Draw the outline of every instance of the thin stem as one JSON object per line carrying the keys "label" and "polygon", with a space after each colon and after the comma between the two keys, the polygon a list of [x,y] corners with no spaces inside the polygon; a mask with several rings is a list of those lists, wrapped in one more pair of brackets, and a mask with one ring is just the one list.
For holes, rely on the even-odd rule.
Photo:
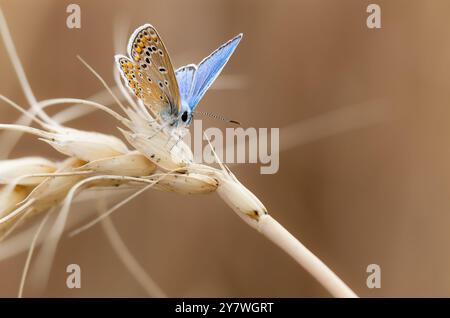
{"label": "thin stem", "polygon": [[26,261],[22,274],[19,290],[18,294],[18,298],[22,298],[23,296],[23,292],[26,279],[28,272],[29,267],[35,247],[36,243],[41,232],[51,213],[47,213],[42,220],[33,238],[28,252]]}
{"label": "thin stem", "polygon": [[32,121],[34,121],[40,125],[41,127],[45,127],[47,125],[43,121],[38,118],[33,114],[23,108],[8,98],[2,95],[0,95],[0,99],[4,101],[9,105],[14,108]]}
{"label": "thin stem", "polygon": [[69,237],[72,237],[77,235],[85,231],[101,221],[117,210],[124,205],[152,187],[157,183],[155,182],[147,185],[143,188],[137,191],[125,199],[115,205],[104,213],[100,215],[91,221],[84,225],[76,229],[69,233]]}
{"label": "thin stem", "polygon": [[53,99],[50,99],[39,102],[40,107],[44,108],[53,105],[62,104],[66,104],[71,103],[69,104],[77,103],[81,105],[83,105],[92,106],[105,112],[112,116],[122,123],[127,126],[129,125],[129,121],[125,118],[116,112],[106,106],[94,101],[87,100],[75,98],[57,98]]}
{"label": "thin stem", "polygon": [[79,56],[76,57],[88,68],[88,70],[92,72],[102,84],[113,98],[118,105],[120,106],[123,111],[126,111],[126,107],[123,105],[119,99],[114,93],[103,78],[100,75],[100,74],[95,71],[84,59]]}
{"label": "thin stem", "polygon": [[[54,124],[54,121],[37,105],[37,101],[34,95],[16,50],[5,18],[3,12],[0,7],[0,34],[2,38],[11,63],[13,66],[23,91],[30,106],[30,113],[32,114],[36,113],[39,117],[50,124]],[[0,152],[0,156],[4,157],[8,157],[10,153],[22,135],[20,132],[7,132],[2,134],[2,147]],[[27,125],[31,124],[31,119],[26,116],[22,116],[17,122],[18,124]]]}
{"label": "thin stem", "polygon": [[316,256],[291,234],[279,223],[269,215],[265,215],[260,218],[257,229],[261,233],[291,256],[325,288],[335,297],[344,298],[356,298],[358,297],[339,277]]}
{"label": "thin stem", "polygon": [[[52,116],[52,119],[56,122],[62,124],[69,121],[85,116],[97,110],[89,107],[84,107],[84,105],[79,103],[66,108]],[[114,101],[111,97],[108,91],[104,89],[85,99],[96,102],[100,104],[107,105],[114,103]],[[112,91],[118,93],[119,88],[115,87],[111,87]]]}
{"label": "thin stem", "polygon": [[[135,181],[150,183],[144,187],[145,188],[140,189],[125,199],[121,201],[105,212],[86,224],[76,229],[69,233],[69,237],[75,236],[85,231],[95,225],[103,219],[107,217],[114,212],[132,200],[152,187],[172,173],[180,169],[175,169],[163,174],[155,180],[151,180],[143,178],[136,179]],[[155,173],[152,177],[158,176]],[[132,177],[128,177],[129,180]]]}
{"label": "thin stem", "polygon": [[21,125],[11,124],[0,124],[0,129],[15,131],[21,132],[23,133],[27,133],[43,138],[47,138],[51,139],[52,135],[49,133],[45,131],[31,127]]}
{"label": "thin stem", "polygon": [[142,287],[147,293],[151,297],[163,298],[167,297],[163,291],[158,285],[146,272],[129,250],[121,238],[111,219],[107,217],[102,220],[101,224],[106,235],[113,249],[119,257],[122,262],[135,279]]}
{"label": "thin stem", "polygon": [[44,288],[47,284],[57,247],[64,230],[72,201],[77,191],[87,184],[100,180],[125,180],[148,183],[148,181],[137,178],[121,176],[107,175],[100,175],[87,178],[80,181],[73,186],[68,193],[62,205],[62,207],[47,237],[46,242],[39,254],[36,261],[37,267],[43,269],[36,278],[36,286],[40,289]]}
{"label": "thin stem", "polygon": [[16,209],[0,219],[0,225],[2,225],[9,221],[13,218],[20,214],[25,210],[31,206],[35,201],[34,199],[31,199]]}
{"label": "thin stem", "polygon": [[37,103],[37,101],[33,93],[24,71],[23,67],[20,61],[7,25],[6,20],[0,7],[0,33],[3,39],[4,44],[7,51],[12,64],[14,68],[27,100],[32,107]]}

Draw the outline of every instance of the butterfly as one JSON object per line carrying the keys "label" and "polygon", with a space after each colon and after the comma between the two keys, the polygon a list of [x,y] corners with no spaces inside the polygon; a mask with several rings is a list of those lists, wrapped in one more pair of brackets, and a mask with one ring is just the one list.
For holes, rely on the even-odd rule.
{"label": "butterfly", "polygon": [[218,76],[234,52],[242,37],[241,33],[221,46],[204,59],[198,65],[192,64],[181,67],[175,71],[173,67],[167,50],[161,38],[155,28],[149,24],[145,24],[134,31],[130,38],[127,51],[129,56],[116,55],[115,59],[121,74],[129,89],[150,111],[160,123],[165,123],[170,127],[186,127],[192,122],[193,112],[202,98]]}

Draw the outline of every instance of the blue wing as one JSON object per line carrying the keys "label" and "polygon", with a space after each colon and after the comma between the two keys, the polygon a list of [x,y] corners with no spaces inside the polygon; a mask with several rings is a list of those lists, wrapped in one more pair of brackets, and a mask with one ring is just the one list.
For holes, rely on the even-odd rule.
{"label": "blue wing", "polygon": [[192,111],[193,111],[201,99],[220,73],[230,58],[242,38],[242,34],[240,34],[224,44],[203,60],[197,67],[194,65],[188,65],[177,70],[176,75],[182,100],[186,102]]}
{"label": "blue wing", "polygon": [[176,70],[176,77],[178,84],[180,92],[180,96],[182,100],[187,102],[189,98],[189,94],[191,90],[192,85],[194,78],[195,73],[197,69],[197,66],[193,64],[188,64],[190,65],[183,66]]}

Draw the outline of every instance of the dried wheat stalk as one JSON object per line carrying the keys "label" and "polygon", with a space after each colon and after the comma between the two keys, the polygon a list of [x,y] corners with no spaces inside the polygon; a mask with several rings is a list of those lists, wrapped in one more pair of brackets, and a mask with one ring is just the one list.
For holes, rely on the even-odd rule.
{"label": "dried wheat stalk", "polygon": [[[1,95],[0,99],[23,113],[22,122],[15,124],[0,124],[0,129],[33,135],[67,157],[63,162],[52,162],[45,158],[33,157],[0,161],[0,243],[23,222],[38,214],[60,210],[40,252],[38,263],[46,268],[41,278],[43,285],[48,277],[55,250],[63,232],[72,201],[78,192],[86,188],[107,187],[136,187],[137,192],[76,232],[76,234],[93,225],[136,196],[150,188],[184,194],[203,194],[215,192],[249,225],[267,237],[290,255],[322,284],[335,297],[355,297],[354,292],[324,264],[269,215],[261,201],[236,178],[227,167],[218,161],[220,169],[193,162],[193,154],[187,145],[162,127],[153,117],[128,96],[129,106],[124,106],[103,80],[86,62],[82,61],[97,77],[111,94],[125,115],[120,114],[99,103],[76,99],[64,99],[37,101],[32,92],[13,47],[3,16],[0,10],[0,29],[26,95],[31,107],[27,110]],[[100,109],[116,120],[121,132],[130,145],[132,150],[119,138],[101,133],[84,131],[66,127],[49,117],[43,109],[48,106],[63,103],[79,103]],[[41,227],[33,240],[26,266],[28,268],[33,248],[40,231]],[[22,295],[26,273],[25,269],[19,295]],[[33,120],[41,128],[33,128],[28,125]],[[127,91],[121,88],[122,93]]]}

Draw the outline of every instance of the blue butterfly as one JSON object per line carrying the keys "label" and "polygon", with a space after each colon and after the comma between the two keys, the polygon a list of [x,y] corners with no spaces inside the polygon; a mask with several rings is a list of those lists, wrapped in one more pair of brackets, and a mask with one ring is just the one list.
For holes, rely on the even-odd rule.
{"label": "blue butterfly", "polygon": [[206,92],[218,76],[230,58],[242,38],[241,33],[221,46],[198,64],[189,64],[174,71],[169,55],[159,35],[153,26],[147,24],[138,28],[131,36],[128,47],[128,57],[121,55],[116,55],[116,61],[123,77],[129,88],[143,103],[160,122],[166,123],[172,127],[186,127],[191,123],[194,110]]}

